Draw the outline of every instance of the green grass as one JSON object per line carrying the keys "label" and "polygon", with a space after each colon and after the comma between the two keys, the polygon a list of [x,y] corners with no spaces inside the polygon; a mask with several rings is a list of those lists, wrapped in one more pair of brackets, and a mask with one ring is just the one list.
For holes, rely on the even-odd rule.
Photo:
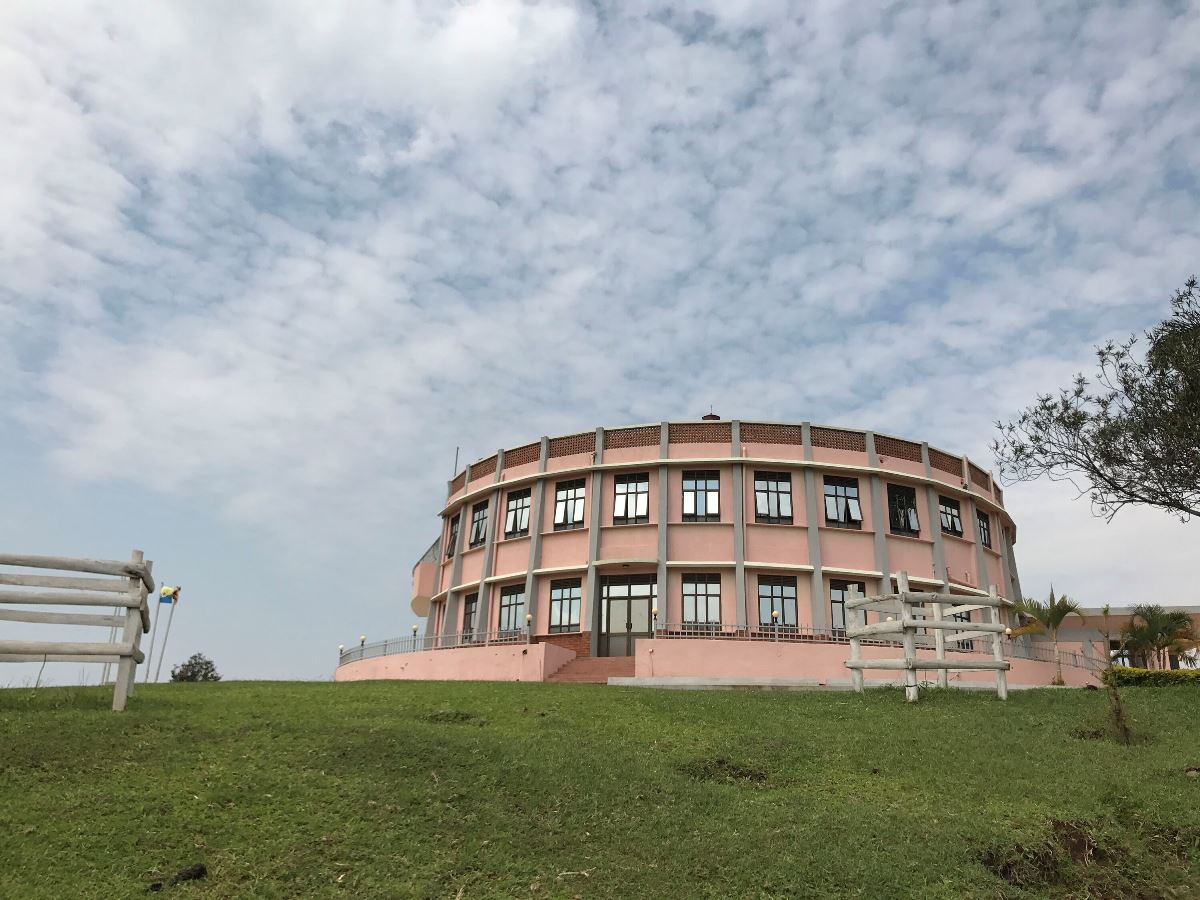
{"label": "green grass", "polygon": [[1185,772],[1200,763],[1200,691],[1176,688],[1126,688],[1130,716],[1143,741],[1126,748],[1092,731],[1104,728],[1104,694],[1067,690],[1018,692],[1005,704],[989,696],[929,691],[912,707],[894,689],[867,693],[674,692],[573,685],[371,682],[350,684],[254,683],[140,686],[126,714],[109,713],[110,690],[58,689],[0,691],[0,898],[132,897],[194,862],[207,864],[208,878],[163,889],[163,895],[206,897],[1110,897],[1200,897],[1200,781]]}

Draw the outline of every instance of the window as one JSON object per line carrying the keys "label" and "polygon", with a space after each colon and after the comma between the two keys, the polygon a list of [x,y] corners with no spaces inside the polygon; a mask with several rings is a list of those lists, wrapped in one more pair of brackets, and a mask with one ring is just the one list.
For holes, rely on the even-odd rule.
{"label": "window", "polygon": [[977,517],[979,537],[980,542],[984,547],[991,548],[992,546],[991,540],[990,521],[988,514],[977,510]]}
{"label": "window", "polygon": [[507,496],[505,527],[504,535],[507,539],[529,535],[529,522],[531,495],[530,489],[511,491]]}
{"label": "window", "polygon": [[887,488],[888,494],[890,529],[892,533],[913,536],[919,536],[920,530],[915,489],[911,487],[889,484]]}
{"label": "window", "polygon": [[682,599],[683,623],[690,624],[716,625],[720,623],[720,576],[716,574],[702,574],[698,575],[683,575],[682,580]]}
{"label": "window", "polygon": [[756,523],[792,524],[791,478],[789,473],[756,472],[754,478]]}
{"label": "window", "polygon": [[579,632],[581,595],[581,580],[575,579],[552,581],[550,587],[549,629],[550,633]]}
{"label": "window", "polygon": [[[967,623],[971,623],[971,616],[969,612],[961,612],[952,614],[948,617],[950,620]],[[972,645],[971,638],[964,640],[954,640],[953,643],[960,648],[970,649]],[[955,635],[960,634],[963,632],[949,632],[948,635]]]}
{"label": "window", "polygon": [[833,527],[853,529],[861,529],[862,518],[857,479],[832,476],[824,476],[824,491],[826,524]]}
{"label": "window", "polygon": [[613,524],[644,524],[648,522],[648,495],[649,475],[644,473],[629,475],[617,475],[614,480],[614,501]]}
{"label": "window", "polygon": [[459,529],[460,515],[456,514],[450,521],[449,535],[446,553],[447,558],[453,557],[456,550]]}
{"label": "window", "polygon": [[469,641],[471,636],[475,629],[478,604],[478,593],[471,593],[466,596],[464,603],[464,609],[462,630],[465,640]]}
{"label": "window", "polygon": [[554,518],[554,531],[575,529],[583,527],[584,513],[585,482],[583,478],[557,483]]}
{"label": "window", "polygon": [[682,521],[687,522],[719,522],[719,473],[715,471],[684,471],[682,475],[683,481],[683,510]]}
{"label": "window", "polygon": [[960,510],[960,502],[944,497],[939,497],[941,528],[942,532],[962,537],[963,533]]}
{"label": "window", "polygon": [[474,548],[482,545],[486,541],[488,501],[483,501],[472,506],[471,529],[469,539],[469,547]]}
{"label": "window", "polygon": [[[794,628],[797,624],[796,611],[796,578],[783,576],[758,576],[759,617],[761,626],[781,625]],[[777,617],[772,613],[778,613]]]}
{"label": "window", "polygon": [[1133,665],[1130,654],[1122,641],[1110,639],[1109,644],[1109,654],[1112,666],[1118,666],[1130,667]]}
{"label": "window", "polygon": [[500,632],[510,632],[518,631],[524,626],[525,594],[523,585],[515,585],[503,588],[501,592],[498,627]]}
{"label": "window", "polygon": [[865,595],[865,583],[836,580],[831,580],[830,585],[831,626],[835,634],[844,635],[846,628],[847,618],[846,601],[849,597],[851,589],[857,590],[860,595]]}

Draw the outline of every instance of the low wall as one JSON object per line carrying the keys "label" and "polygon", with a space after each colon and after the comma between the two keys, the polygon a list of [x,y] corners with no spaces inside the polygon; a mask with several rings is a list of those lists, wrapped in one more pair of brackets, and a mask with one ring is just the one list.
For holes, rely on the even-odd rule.
{"label": "low wall", "polygon": [[335,673],[335,681],[349,681],[379,679],[417,680],[512,681],[543,681],[575,657],[573,652],[552,643],[483,646],[433,650],[368,658],[340,666]]}
{"label": "low wall", "polygon": [[[814,679],[821,683],[849,681],[851,672],[843,665],[849,657],[849,645],[835,644],[698,639],[640,640],[636,646],[635,676],[663,678],[773,678]],[[1055,668],[1053,663],[1010,658],[1008,684],[1016,686],[1051,685]],[[1063,674],[1067,685],[1097,684],[1097,680],[1090,671],[1064,665]],[[987,671],[950,671],[950,681],[994,683],[995,673]],[[900,648],[863,646],[863,659],[898,659],[901,655]],[[865,670],[866,680],[896,680],[902,676],[898,671]],[[931,681],[936,678],[935,670],[920,670],[920,678]],[[933,658],[934,650],[918,650],[918,657]],[[983,654],[963,654],[964,659],[983,659]],[[959,654],[947,653],[951,659]]]}

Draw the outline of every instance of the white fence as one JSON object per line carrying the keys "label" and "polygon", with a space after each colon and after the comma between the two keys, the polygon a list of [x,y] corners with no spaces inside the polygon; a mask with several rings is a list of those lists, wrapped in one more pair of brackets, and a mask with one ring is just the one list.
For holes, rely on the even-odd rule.
{"label": "white fence", "polygon": [[[142,551],[134,549],[129,562],[0,554],[0,567],[12,567],[18,571],[0,570],[0,621],[48,625],[72,625],[110,628],[108,641],[61,641],[0,639],[0,662],[73,662],[117,664],[117,677],[114,687],[113,710],[123,710],[133,690],[136,665],[145,659],[140,647],[141,636],[151,628],[147,596],[155,588],[151,576],[152,562],[144,561]],[[50,612],[19,608],[25,606],[100,607],[107,612]],[[27,570],[45,570],[111,577],[81,577],[77,575],[35,574]]]}
{"label": "white fence", "polygon": [[[848,618],[846,633],[850,644],[850,657],[845,666],[851,670],[854,690],[863,691],[863,669],[900,670],[904,672],[907,701],[916,702],[919,695],[917,670],[936,670],[938,687],[947,687],[949,670],[995,670],[997,696],[1007,699],[1007,671],[1011,664],[1004,659],[1003,640],[1007,627],[1002,621],[1002,610],[1012,604],[998,596],[994,585],[985,598],[942,593],[910,591],[906,571],[896,574],[898,593],[862,598],[855,590],[845,604]],[[991,638],[993,659],[951,659],[946,656],[947,631],[953,641],[973,641],[979,638]],[[904,656],[899,659],[862,659],[861,639],[894,640],[898,637]],[[934,631],[934,659],[917,657],[917,629]],[[987,609],[989,622],[962,621],[956,618]],[[866,624],[867,612],[877,613],[882,620]]]}

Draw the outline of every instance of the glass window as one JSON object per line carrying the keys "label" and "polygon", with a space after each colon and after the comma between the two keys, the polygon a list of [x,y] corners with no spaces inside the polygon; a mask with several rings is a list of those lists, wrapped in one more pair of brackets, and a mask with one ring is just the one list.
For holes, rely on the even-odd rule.
{"label": "glass window", "polygon": [[754,476],[755,504],[756,522],[764,523],[789,524],[793,523],[791,492],[791,478],[789,473],[756,472]]}
{"label": "glass window", "polygon": [[849,597],[851,589],[856,589],[860,595],[865,595],[865,583],[836,580],[831,580],[830,587],[831,626],[835,634],[844,635],[847,621],[847,613],[845,602]]}
{"label": "glass window", "polygon": [[857,479],[832,476],[824,476],[824,491],[826,524],[833,527],[853,529],[861,529],[862,517]]}
{"label": "glass window", "polygon": [[521,630],[524,626],[525,594],[524,585],[514,585],[501,589],[498,627],[500,632],[511,632]]}
{"label": "glass window", "polygon": [[648,491],[649,477],[647,473],[620,475],[614,477],[614,501],[613,524],[643,524],[648,522]]}
{"label": "glass window", "polygon": [[963,533],[959,501],[944,497],[939,497],[939,502],[941,525],[941,532],[962,537]]}
{"label": "glass window", "polygon": [[464,603],[464,609],[462,630],[465,640],[470,640],[470,637],[475,630],[478,605],[478,593],[471,593],[466,596]]}
{"label": "glass window", "polygon": [[[765,626],[775,625],[793,627],[797,625],[796,596],[796,578],[783,576],[764,576],[758,577],[759,624]],[[777,617],[771,614],[778,613]]]}
{"label": "glass window", "polygon": [[529,521],[531,497],[531,489],[510,491],[507,496],[505,526],[504,534],[506,538],[511,538],[529,535]]}
{"label": "glass window", "polygon": [[448,541],[446,552],[446,558],[453,557],[456,551],[460,519],[460,515],[456,514],[452,518],[450,522]]}
{"label": "glass window", "polygon": [[990,548],[992,547],[991,538],[990,519],[987,513],[977,510],[977,516],[979,539],[983,546]]}
{"label": "glass window", "polygon": [[584,512],[585,482],[583,478],[557,483],[554,516],[554,531],[582,528],[584,523]]}
{"label": "glass window", "polygon": [[682,475],[683,491],[682,521],[687,522],[713,522],[720,521],[719,508],[719,473],[715,471],[684,471]]}
{"label": "glass window", "polygon": [[549,629],[550,633],[579,632],[581,595],[581,579],[551,581],[550,590]]}
{"label": "glass window", "polygon": [[488,504],[486,500],[472,506],[471,529],[469,539],[469,547],[474,548],[482,545],[486,540]]}
{"label": "glass window", "polygon": [[721,620],[720,613],[720,576],[716,574],[708,574],[688,575],[682,576],[682,600],[683,622],[687,624],[719,624]]}
{"label": "glass window", "polygon": [[915,489],[907,486],[890,484],[887,486],[888,497],[890,529],[892,533],[914,536],[919,536],[920,530]]}

